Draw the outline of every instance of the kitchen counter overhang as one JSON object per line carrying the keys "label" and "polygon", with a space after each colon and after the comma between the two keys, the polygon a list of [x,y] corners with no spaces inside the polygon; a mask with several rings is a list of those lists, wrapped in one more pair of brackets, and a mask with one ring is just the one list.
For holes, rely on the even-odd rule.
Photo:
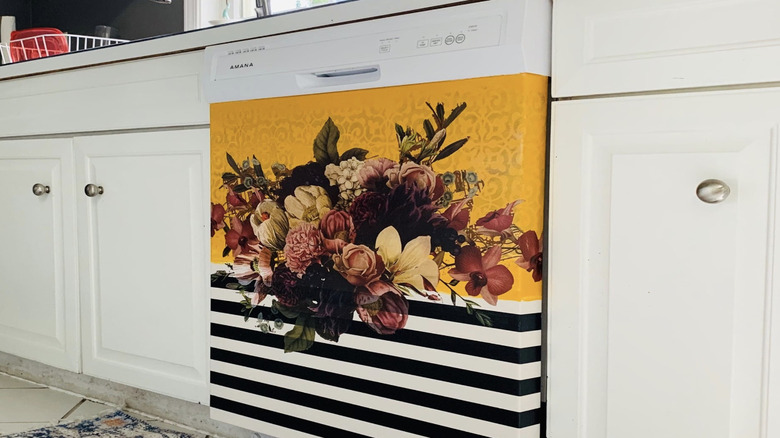
{"label": "kitchen counter overhang", "polygon": [[462,3],[472,3],[480,0],[457,1],[453,0],[397,0],[393,2],[385,2],[374,0],[359,0],[276,15],[181,33],[134,41],[124,44],[11,64],[0,67],[0,81],[10,79],[59,71],[77,69],[106,64],[200,50],[208,46],[267,36],[278,35],[302,30],[318,28]]}

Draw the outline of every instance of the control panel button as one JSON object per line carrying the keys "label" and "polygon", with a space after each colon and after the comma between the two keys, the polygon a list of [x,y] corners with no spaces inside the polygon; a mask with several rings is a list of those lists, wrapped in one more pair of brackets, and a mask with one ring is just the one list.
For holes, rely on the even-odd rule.
{"label": "control panel button", "polygon": [[379,53],[386,53],[390,52],[391,48],[392,47],[388,44],[384,44],[386,45],[380,45],[379,51],[381,52]]}
{"label": "control panel button", "polygon": [[455,37],[451,35],[450,35],[446,37],[444,41],[446,45],[450,45],[454,43],[455,41]]}
{"label": "control panel button", "polygon": [[466,37],[465,36],[464,34],[458,34],[455,39],[455,42],[459,44],[464,42]]}
{"label": "control panel button", "polygon": [[430,41],[430,46],[434,47],[435,46],[439,46],[442,44],[443,40],[441,37],[435,37],[437,38],[432,38]]}
{"label": "control panel button", "polygon": [[426,40],[418,40],[417,44],[417,48],[425,48],[429,46],[429,40],[425,39]]}

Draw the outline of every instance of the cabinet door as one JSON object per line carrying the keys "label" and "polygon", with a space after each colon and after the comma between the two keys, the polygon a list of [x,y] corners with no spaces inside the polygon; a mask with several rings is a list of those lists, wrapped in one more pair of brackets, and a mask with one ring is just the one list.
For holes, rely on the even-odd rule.
{"label": "cabinet door", "polygon": [[[79,336],[74,195],[72,181],[72,152],[70,140],[49,139],[45,140],[13,140],[0,142],[0,203],[4,210],[0,236],[0,345],[1,351],[73,371],[79,371]],[[48,193],[42,189],[37,196],[32,190],[35,183],[48,188]]]}
{"label": "cabinet door", "polygon": [[553,3],[553,68],[552,95],[558,97],[735,84],[762,83],[780,80],[780,30],[777,21],[780,16],[780,2],[773,0],[558,0]]}
{"label": "cabinet door", "polygon": [[[207,401],[207,291],[205,286],[208,228],[206,220],[208,216],[207,187],[209,137],[207,128],[79,137],[74,140],[78,187],[80,271],[83,327],[83,367],[87,374],[193,401]],[[89,184],[96,185],[93,198],[86,195],[85,188]]]}
{"label": "cabinet door", "polygon": [[[548,436],[552,438],[664,438],[685,437],[731,438],[778,436],[780,322],[770,323],[780,309],[777,282],[778,229],[777,172],[780,113],[780,91],[776,89],[562,102],[554,104],[550,198],[548,398]],[[732,191],[723,202],[709,204],[697,198],[697,186],[708,178],[722,180]]]}

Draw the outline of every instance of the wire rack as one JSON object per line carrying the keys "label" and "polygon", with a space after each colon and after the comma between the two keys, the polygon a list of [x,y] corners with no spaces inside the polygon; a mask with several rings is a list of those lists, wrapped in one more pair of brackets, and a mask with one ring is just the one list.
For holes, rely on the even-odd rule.
{"label": "wire rack", "polygon": [[88,50],[127,42],[127,40],[68,34],[44,34],[26,38],[13,40],[4,44],[0,44],[0,60],[5,64],[40,58],[72,52]]}

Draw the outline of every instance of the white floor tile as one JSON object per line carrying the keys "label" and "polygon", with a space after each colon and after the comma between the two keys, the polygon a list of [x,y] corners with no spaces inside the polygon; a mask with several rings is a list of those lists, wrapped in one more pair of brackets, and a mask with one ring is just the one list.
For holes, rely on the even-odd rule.
{"label": "white floor tile", "polygon": [[0,422],[50,422],[59,420],[81,401],[80,397],[49,389],[1,389],[0,394]]}
{"label": "white floor tile", "polygon": [[86,401],[63,420],[66,422],[77,420],[90,419],[98,417],[103,414],[111,413],[117,409],[104,404]]}
{"label": "white floor tile", "polygon": [[0,374],[0,389],[19,388],[45,388],[45,386],[37,384],[16,378],[4,374]]}
{"label": "white floor tile", "polygon": [[50,426],[50,423],[0,423],[0,435],[12,434],[40,428]]}

